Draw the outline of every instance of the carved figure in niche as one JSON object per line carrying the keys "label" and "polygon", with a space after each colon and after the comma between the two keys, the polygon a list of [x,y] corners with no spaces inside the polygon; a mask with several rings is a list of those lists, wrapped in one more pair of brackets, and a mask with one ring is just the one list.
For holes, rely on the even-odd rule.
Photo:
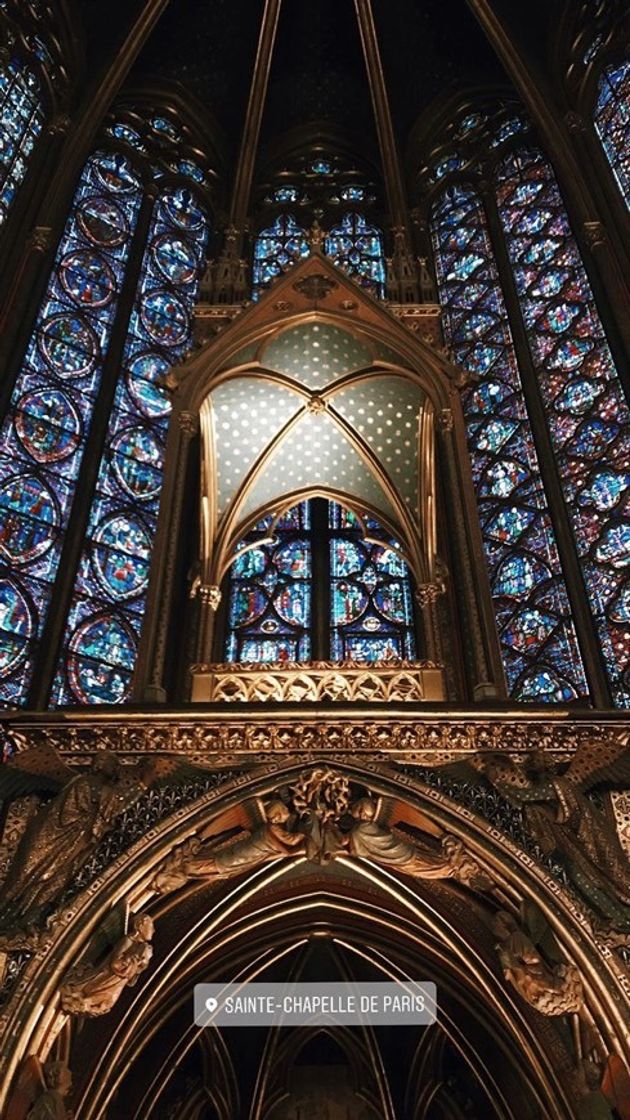
{"label": "carved figure in niche", "polygon": [[66,1108],[65,1101],[72,1087],[72,1073],[63,1062],[49,1062],[42,1071],[42,1075],[44,1082],[44,1088],[33,1104],[27,1114],[27,1120],[72,1120],[72,1113]]}
{"label": "carved figure in niche", "polygon": [[[512,914],[499,910],[493,920],[493,931],[498,938],[497,949],[504,976],[530,1005],[545,1016],[558,1016],[570,1013],[582,1013],[584,1009],[584,995],[580,974],[575,966],[563,960],[549,927],[538,911],[531,907],[532,922],[527,920],[528,911],[523,910],[520,924]],[[534,944],[531,932],[541,945]],[[543,956],[542,943],[546,948]]]}
{"label": "carved figure in niche", "polygon": [[590,790],[615,786],[630,788],[630,751],[627,737],[622,741],[605,742],[591,738],[581,743],[569,765],[561,772],[553,772],[543,766],[535,770],[514,764],[510,759],[499,755],[480,755],[450,767],[454,776],[474,781],[475,773],[480,773],[510,802],[523,810],[527,825],[545,853],[552,854],[561,861],[574,887],[600,917],[595,929],[612,943],[624,943],[630,934],[630,863],[620,844],[612,815],[586,795]]}
{"label": "carved figure in niche", "polygon": [[205,844],[197,838],[192,838],[174,851],[164,862],[153,882],[153,887],[161,894],[177,889],[191,879],[219,880],[228,878],[280,857],[297,854],[304,850],[305,838],[302,833],[291,831],[287,826],[292,817],[291,810],[279,799],[274,799],[263,807],[265,823],[251,833],[240,835],[228,842],[220,838]]}
{"label": "carved figure in niche", "polygon": [[61,1009],[68,1014],[84,1014],[92,1017],[105,1014],[111,1010],[126,987],[135,985],[139,975],[149,966],[153,953],[151,942],[154,934],[154,925],[149,915],[140,913],[131,917],[128,931],[122,935],[102,962],[96,965],[86,962],[80,962],[69,971],[60,990]]}
{"label": "carved figure in niche", "polygon": [[29,793],[54,793],[52,799],[40,806],[23,833],[0,890],[0,948],[15,948],[28,939],[57,903],[107,833],[112,830],[118,816],[132,805],[151,787],[162,784],[174,784],[206,772],[201,769],[165,756],[150,756],[134,765],[124,766],[115,755],[102,750],[95,758],[89,770],[78,773],[64,762],[53,748],[42,746],[18,753],[0,768],[0,801],[9,801]]}

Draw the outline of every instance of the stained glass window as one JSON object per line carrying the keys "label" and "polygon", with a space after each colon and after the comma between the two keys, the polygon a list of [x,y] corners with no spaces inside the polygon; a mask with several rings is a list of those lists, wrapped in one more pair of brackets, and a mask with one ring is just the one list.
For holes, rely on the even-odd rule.
{"label": "stained glass window", "polygon": [[[272,662],[307,661],[313,657],[315,631],[329,635],[328,647],[320,649],[318,655],[338,661],[349,660],[370,661],[415,658],[415,637],[409,573],[397,545],[376,521],[365,517],[363,525],[351,512],[320,498],[291,510],[275,527],[270,542],[271,516],[243,541],[230,573],[226,661]],[[313,579],[313,571],[319,572],[319,581]]]}
{"label": "stained glass window", "polygon": [[605,152],[626,203],[630,208],[630,60],[621,64],[609,66],[603,72],[600,79],[594,121]]}
{"label": "stained glass window", "polygon": [[25,176],[30,158],[43,125],[44,116],[41,101],[39,82],[31,70],[16,56],[0,67],[0,227],[5,220],[19,187]]}
{"label": "stained glass window", "polygon": [[325,253],[332,258],[335,264],[354,276],[361,285],[376,296],[383,297],[385,289],[385,266],[381,231],[377,227],[369,224],[363,214],[356,212],[347,212],[341,219],[340,223],[331,229],[325,241]]}
{"label": "stained glass window", "polygon": [[309,504],[304,502],[278,521],[270,541],[271,516],[261,522],[242,544],[230,571],[229,620],[229,634],[226,649],[226,661],[252,662],[291,662],[308,661],[311,655],[311,596],[312,564]]}
{"label": "stained glass window", "polygon": [[506,676],[511,696],[524,700],[565,701],[588,693],[555,538],[529,423],[518,366],[481,201],[472,187],[458,186],[446,190],[433,209],[432,230],[445,333],[457,361],[474,376],[475,382],[462,393],[474,482]]}
{"label": "stained glass window", "polygon": [[122,155],[97,154],[86,163],[56,256],[56,260],[12,396],[10,409],[0,431],[0,701],[7,703],[23,702],[31,678],[33,653],[46,616],[59,562],[62,540],[74,496],[85,440],[97,394],[142,193],[138,178]]}
{"label": "stained glass window", "polygon": [[497,195],[506,241],[568,510],[615,703],[626,706],[630,701],[630,598],[624,576],[630,554],[630,438],[629,413],[579,252],[571,231],[552,168],[537,151],[523,151],[506,158],[497,171]]}
{"label": "stained glass window", "polygon": [[204,263],[208,229],[207,216],[189,188],[179,188],[162,195],[156,202],[127,335],[122,366],[84,546],[67,623],[63,649],[52,696],[55,703],[116,703],[128,697],[148,582],[151,550],[157,519],[170,404],[160,380],[190,344],[193,308]]}
{"label": "stained glass window", "polygon": [[254,299],[274,279],[282,273],[286,268],[297,260],[309,254],[309,244],[306,231],[300,227],[291,214],[282,214],[277,217],[272,226],[262,231],[257,237],[254,250],[253,273],[253,291]]}
{"label": "stained glass window", "polygon": [[[413,608],[408,569],[398,547],[377,522],[369,518],[365,519],[366,539],[355,517],[332,502],[329,508],[331,580],[330,648],[331,659],[337,661],[352,660],[369,662],[394,659],[413,659],[416,654]],[[374,536],[384,543],[375,543]]]}

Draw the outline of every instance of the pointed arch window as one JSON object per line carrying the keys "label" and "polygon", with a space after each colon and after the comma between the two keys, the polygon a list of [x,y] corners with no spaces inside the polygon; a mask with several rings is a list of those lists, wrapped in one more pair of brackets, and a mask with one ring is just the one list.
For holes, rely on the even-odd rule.
{"label": "pointed arch window", "polygon": [[0,66],[0,228],[5,221],[19,188],[25,177],[29,162],[44,123],[44,115],[39,81],[31,68],[19,56],[14,56]]}
{"label": "pointed arch window", "polygon": [[253,292],[254,298],[290,265],[309,254],[309,244],[306,232],[290,213],[282,213],[277,216],[272,226],[262,230],[256,239],[254,249],[253,272]]}
{"label": "pointed arch window", "polygon": [[513,343],[482,202],[472,187],[460,185],[446,189],[432,208],[432,234],[445,333],[457,361],[474,376],[474,383],[464,390],[462,400],[485,551],[505,671],[511,696],[518,699],[562,702],[589,694],[587,687],[553,526],[550,518]]}
{"label": "pointed arch window", "polygon": [[53,691],[53,703],[115,703],[128,699],[148,584],[151,550],[157,522],[170,403],[160,381],[191,344],[193,310],[204,265],[208,230],[208,216],[191,189],[182,187],[165,191],[155,203],[129,325],[118,384],[80,562]]}
{"label": "pointed arch window", "polygon": [[272,528],[272,517],[266,518],[241,544],[229,575],[228,620],[225,660],[267,663],[316,660],[352,660],[370,662],[392,659],[412,659],[417,656],[410,576],[397,544],[382,526],[371,517],[360,518],[335,503],[316,498],[289,511]]}
{"label": "pointed arch window", "polygon": [[594,116],[595,127],[621,193],[628,207],[630,207],[630,60],[619,64],[611,65],[605,68],[600,77]]}
{"label": "pointed arch window", "polygon": [[343,215],[339,223],[332,228],[325,240],[325,251],[337,266],[342,268],[350,275],[356,278],[360,285],[381,299],[385,293],[385,267],[382,232],[374,225],[370,224],[361,212],[351,211]]}
{"label": "pointed arch window", "polygon": [[621,706],[630,705],[630,604],[625,576],[630,552],[630,512],[628,505],[630,449],[630,415],[586,274],[551,166],[537,150],[522,150],[505,158],[496,171],[497,204],[537,379],[588,596],[614,701]]}
{"label": "pointed arch window", "polygon": [[82,173],[54,264],[0,434],[0,701],[9,704],[24,702],[32,675],[34,654],[49,608],[63,542],[115,318],[142,196],[141,182],[123,155],[101,153],[91,157]]}

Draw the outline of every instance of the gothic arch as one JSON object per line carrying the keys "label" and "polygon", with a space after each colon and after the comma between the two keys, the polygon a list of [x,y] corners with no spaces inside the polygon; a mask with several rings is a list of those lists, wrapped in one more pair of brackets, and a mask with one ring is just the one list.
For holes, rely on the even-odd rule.
{"label": "gothic arch", "polygon": [[219,787],[163,820],[121,856],[60,913],[43,948],[31,958],[1,1020],[10,1043],[1,1057],[4,1101],[27,1054],[44,1060],[65,1019],[59,1008],[58,989],[67,970],[82,954],[96,929],[113,907],[125,899],[133,912],[151,910],[158,930],[157,958],[131,1000],[126,996],[108,1021],[108,1038],[93,1081],[86,1074],[80,1113],[87,1120],[97,1120],[133,1058],[183,998],[178,993],[197,979],[208,979],[217,960],[222,974],[255,976],[267,960],[281,957],[318,927],[387,975],[413,976],[414,961],[424,960],[459,1009],[456,1022],[447,1016],[446,1034],[473,1065],[474,1035],[458,1026],[467,1006],[488,1028],[513,1072],[523,1051],[528,1057],[529,1090],[549,1117],[570,1118],[571,1058],[547,1020],[526,1006],[504,981],[494,960],[492,935],[488,936],[487,917],[495,905],[511,907],[522,897],[535,903],[548,921],[565,956],[579,966],[593,1027],[606,1053],[624,1054],[628,1042],[620,1010],[621,980],[611,957],[590,938],[585,918],[545,868],[482,818],[414,778],[377,766],[341,759],[336,771],[376,796],[395,799],[399,818],[433,836],[447,833],[458,837],[496,884],[494,900],[424,883],[420,887],[370,862],[335,860],[332,867],[315,869],[299,856],[270,863],[209,895],[203,883],[156,900],[151,885],[156,870],[166,855],[193,833],[218,834],[239,821],[239,805],[285,787],[318,762],[265,766]]}

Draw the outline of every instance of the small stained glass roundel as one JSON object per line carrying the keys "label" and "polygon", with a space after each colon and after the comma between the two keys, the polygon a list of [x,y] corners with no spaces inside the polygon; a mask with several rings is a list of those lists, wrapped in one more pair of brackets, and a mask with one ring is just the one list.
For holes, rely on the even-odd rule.
{"label": "small stained glass roundel", "polygon": [[205,222],[205,213],[197,204],[193,194],[188,188],[181,188],[164,198],[164,206],[169,217],[176,225],[185,230],[197,229]]}
{"label": "small stained glass roundel", "polygon": [[145,589],[148,583],[151,544],[148,532],[138,519],[121,514],[116,514],[104,520],[98,527],[94,535],[93,561],[98,580],[105,593],[117,599],[126,599],[137,595]]}
{"label": "small stained glass roundel", "polygon": [[153,253],[156,266],[165,279],[174,284],[187,284],[192,282],[196,276],[198,263],[196,254],[190,245],[183,239],[166,234],[157,239],[153,246]]}
{"label": "small stained glass roundel", "polygon": [[128,695],[136,650],[135,640],[129,628],[113,615],[102,615],[88,620],[77,629],[71,640],[68,661],[68,671],[72,690],[77,699],[85,704],[104,703],[120,703]]}
{"label": "small stained glass roundel", "polygon": [[110,192],[122,194],[138,188],[139,182],[129,163],[119,152],[112,155],[105,155],[95,161],[96,174],[102,185]]}
{"label": "small stained glass roundel", "polygon": [[95,244],[107,247],[113,247],[121,244],[127,235],[128,229],[125,217],[121,209],[111,201],[102,198],[94,197],[85,200],[77,211],[77,221],[83,233]]}
{"label": "small stained glass roundel", "polygon": [[33,630],[33,617],[25,597],[12,581],[4,579],[0,581],[0,677],[6,677],[17,668],[26,659],[28,642]]}
{"label": "small stained glass roundel", "polygon": [[81,421],[76,409],[65,393],[55,389],[44,389],[25,394],[17,404],[15,414],[15,427],[19,438],[27,452],[38,462],[56,462],[67,458],[74,452],[81,442],[82,428]]}
{"label": "small stained glass roundel", "polygon": [[55,538],[59,520],[59,514],[53,495],[43,482],[35,476],[18,475],[8,480],[0,487],[0,554],[12,564],[25,565],[47,552]]}
{"label": "small stained glass roundel", "polygon": [[167,415],[170,411],[170,403],[165,389],[161,386],[160,381],[167,373],[170,368],[170,363],[160,355],[152,353],[143,353],[132,360],[127,371],[127,384],[130,395],[140,412],[151,419]]}
{"label": "small stained glass roundel", "polygon": [[122,489],[130,496],[136,499],[147,500],[158,494],[161,484],[162,451],[153,434],[143,427],[126,428],[117,435],[111,446],[112,462],[115,475]]}
{"label": "small stained glass roundel", "polygon": [[39,336],[39,346],[44,357],[60,377],[69,379],[87,374],[93,369],[99,354],[99,344],[94,331],[78,315],[56,315],[44,323]]}
{"label": "small stained glass roundel", "polygon": [[83,306],[100,307],[106,306],[112,299],[116,289],[116,282],[112,271],[99,254],[85,249],[69,254],[62,259],[59,268],[60,280],[67,294],[78,304]]}
{"label": "small stained glass roundel", "polygon": [[158,343],[168,346],[174,346],[184,341],[189,331],[189,319],[185,305],[178,297],[166,291],[157,290],[150,293],[143,298],[141,305],[141,319],[149,335]]}

